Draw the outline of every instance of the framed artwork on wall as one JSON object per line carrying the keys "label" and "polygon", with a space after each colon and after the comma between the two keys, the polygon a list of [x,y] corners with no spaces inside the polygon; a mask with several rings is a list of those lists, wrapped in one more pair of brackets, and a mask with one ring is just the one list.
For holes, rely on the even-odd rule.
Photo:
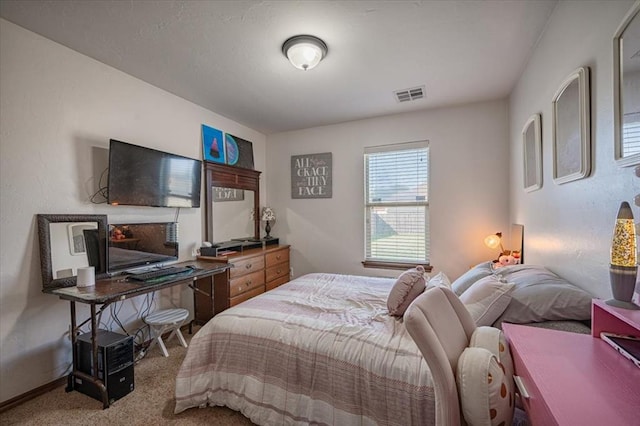
{"label": "framed artwork on wall", "polygon": [[219,163],[226,163],[225,154],[223,132],[219,130],[202,124],[203,160]]}
{"label": "framed artwork on wall", "polygon": [[537,190],[542,187],[542,159],[541,114],[533,114],[527,121],[524,126],[522,131],[523,141],[524,175],[524,187],[525,191],[529,192]]}
{"label": "framed artwork on wall", "polygon": [[315,154],[311,154],[291,156],[291,199],[297,199],[326,198],[332,198],[332,153],[319,153]]}
{"label": "framed artwork on wall", "polygon": [[585,67],[581,67],[569,75],[562,84],[554,96],[552,103],[553,166],[553,178],[555,183],[561,184],[581,179],[588,176],[591,170],[590,112],[590,102],[589,69]]}
{"label": "framed artwork on wall", "polygon": [[226,163],[229,165],[249,169],[254,169],[253,147],[252,142],[248,141],[237,136],[225,133],[225,141]]}

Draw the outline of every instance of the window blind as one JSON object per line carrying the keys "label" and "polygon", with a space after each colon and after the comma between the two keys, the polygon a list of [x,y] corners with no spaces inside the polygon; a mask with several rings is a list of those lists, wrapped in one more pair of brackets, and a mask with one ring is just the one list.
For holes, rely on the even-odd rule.
{"label": "window blind", "polygon": [[370,261],[399,262],[429,262],[428,182],[429,170],[428,141],[412,143],[365,148],[365,260]]}

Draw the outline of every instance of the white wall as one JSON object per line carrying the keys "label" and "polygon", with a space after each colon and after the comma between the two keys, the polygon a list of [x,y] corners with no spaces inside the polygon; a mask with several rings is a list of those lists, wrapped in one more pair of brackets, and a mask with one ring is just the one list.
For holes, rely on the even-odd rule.
{"label": "white wall", "polygon": [[[269,171],[267,182],[269,204],[276,210],[277,218],[271,234],[292,245],[292,265],[295,277],[310,272],[330,272],[365,275],[398,276],[398,271],[366,269],[360,264],[364,259],[364,212],[363,163],[364,147],[423,140],[430,141],[430,193],[431,263],[436,271],[442,270],[453,279],[475,263],[493,258],[496,254],[483,245],[485,235],[499,231],[508,232],[508,118],[506,101],[495,101],[459,107],[402,114],[278,134],[268,136],[267,166]],[[292,155],[333,152],[333,197],[329,199],[292,199],[290,189],[290,159]]]}
{"label": "white wall", "polygon": [[[97,179],[106,167],[109,138],[113,138],[195,158],[201,158],[201,124],[207,124],[253,142],[256,169],[265,171],[265,136],[46,39],[0,19],[0,239],[0,401],[4,401],[61,377],[70,366],[70,344],[66,336],[69,325],[69,304],[42,292],[38,239],[35,216],[39,213],[62,214],[107,214],[110,222],[145,221],[172,221],[176,209],[121,207],[90,204],[89,199],[97,185]],[[202,241],[204,209],[181,209],[179,220],[180,258],[190,258],[192,246]],[[125,322],[135,321],[142,302],[141,297],[124,302],[120,317]],[[189,290],[174,289],[163,296],[191,308],[192,298]],[[89,311],[83,307],[80,312],[85,314]]]}
{"label": "white wall", "polygon": [[[559,2],[537,47],[510,98],[511,189],[511,220],[525,225],[525,254],[527,262],[545,265],[555,272],[599,297],[610,298],[608,270],[610,245],[615,218],[621,201],[633,202],[633,197],[640,192],[640,179],[634,177],[633,168],[619,168],[614,161],[613,96],[613,35],[633,1],[610,1],[588,2],[565,1]],[[552,147],[551,102],[555,92],[566,77],[579,66],[589,66],[591,73],[591,102],[592,174],[589,178],[560,185],[554,183],[552,177]],[[542,113],[543,159],[543,187],[537,191],[526,194],[523,189],[522,143],[521,130],[528,117],[535,113]],[[634,216],[640,219],[640,208],[634,207]]]}

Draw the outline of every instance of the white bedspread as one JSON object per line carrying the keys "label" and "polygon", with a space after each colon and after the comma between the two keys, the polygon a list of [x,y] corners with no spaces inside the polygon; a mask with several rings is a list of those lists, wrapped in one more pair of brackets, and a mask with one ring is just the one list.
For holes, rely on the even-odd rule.
{"label": "white bedspread", "polygon": [[323,424],[332,425],[434,425],[434,394],[430,372],[417,347],[406,331],[402,321],[387,315],[386,298],[395,280],[328,274],[309,274],[227,310],[213,318],[193,338],[177,377],[175,413],[194,407],[223,405],[240,411],[256,424],[265,425]]}

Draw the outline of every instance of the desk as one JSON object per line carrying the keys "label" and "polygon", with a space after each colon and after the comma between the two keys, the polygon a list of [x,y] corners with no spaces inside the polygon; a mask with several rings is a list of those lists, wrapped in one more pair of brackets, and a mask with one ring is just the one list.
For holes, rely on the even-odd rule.
{"label": "desk", "polygon": [[[97,326],[97,316],[108,306],[112,303],[178,285],[186,284],[195,291],[202,292],[194,284],[199,279],[213,276],[227,271],[233,265],[225,264],[217,264],[199,261],[191,261],[175,264],[170,266],[183,266],[192,265],[196,268],[188,275],[182,275],[171,277],[164,281],[151,284],[127,280],[125,275],[97,281],[94,287],[70,287],[43,289],[44,293],[55,295],[70,302],[72,352],[73,356],[73,368],[68,377],[67,393],[74,390],[74,376],[93,384],[99,389],[102,399],[104,408],[108,408],[110,404],[106,387],[98,377],[98,368],[93,368],[93,376],[78,370],[78,355],[76,351],[76,344],[77,330],[90,320],[91,324],[91,337],[93,360],[98,360],[98,347],[96,338]],[[90,304],[91,317],[78,326],[76,318],[76,302]],[[101,305],[100,310],[96,309],[97,305]]]}
{"label": "desk", "polygon": [[522,400],[533,426],[574,425],[594,426],[607,425],[638,425],[638,408],[640,404],[640,369],[599,338],[600,331],[640,335],[640,311],[630,311],[610,306],[599,300],[594,300],[592,306],[593,336],[512,324],[503,324],[503,330],[509,342],[515,368],[515,374],[521,378],[529,397]]}

